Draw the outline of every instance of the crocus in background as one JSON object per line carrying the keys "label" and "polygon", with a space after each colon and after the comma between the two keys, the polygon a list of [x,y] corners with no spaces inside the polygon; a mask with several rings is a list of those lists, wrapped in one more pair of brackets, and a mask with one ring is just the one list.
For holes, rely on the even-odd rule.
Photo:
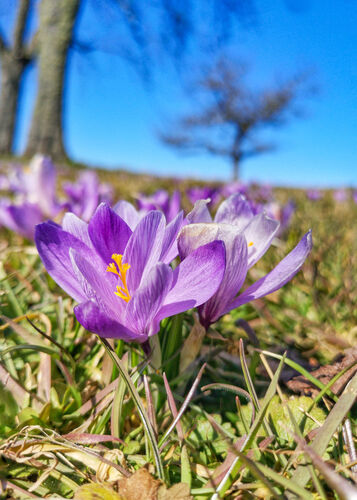
{"label": "crocus in background", "polygon": [[322,191],[318,189],[309,189],[307,190],[306,191],[306,195],[308,199],[312,201],[316,201],[322,198]]}
{"label": "crocus in background", "polygon": [[73,183],[69,182],[63,182],[63,189],[68,198],[67,209],[86,221],[89,221],[95,210],[101,202],[106,202],[111,203],[113,199],[113,193],[111,187],[107,184],[100,183],[95,172],[85,171],[80,174],[76,182]]}
{"label": "crocus in background", "polygon": [[215,188],[206,186],[204,187],[194,187],[187,189],[186,194],[190,202],[194,205],[198,201],[204,199],[210,199],[209,205],[214,206],[218,203],[221,197],[221,191],[219,188]]}
{"label": "crocus in background", "polygon": [[103,337],[116,338],[143,343],[159,331],[160,320],[204,303],[217,291],[225,272],[225,249],[222,241],[212,241],[196,248],[173,271],[169,264],[172,258],[171,250],[177,238],[177,233],[167,226],[164,215],[158,211],[151,211],[140,220],[134,230],[113,210],[107,204],[100,204],[88,225],[73,214],[67,213],[64,217],[62,227],[52,222],[43,223],[37,226],[35,239],[38,251],[47,270],[54,280],[79,303],[74,310],[77,319],[85,328]]}
{"label": "crocus in background", "polygon": [[242,182],[236,181],[237,182],[228,183],[226,184],[220,188],[220,192],[223,198],[229,197],[233,194],[243,194],[247,196],[249,189],[249,185]]}
{"label": "crocus in background", "polygon": [[157,191],[153,195],[148,196],[141,194],[137,197],[137,202],[139,211],[141,214],[145,214],[152,210],[158,210],[162,211],[165,216],[166,220],[169,222],[173,220],[181,210],[181,197],[180,192],[176,190],[170,198],[169,193],[165,190],[162,189]]}
{"label": "crocus in background", "polygon": [[183,262],[196,249],[201,246],[217,240],[224,241],[226,252],[226,265],[224,277],[216,293],[204,304],[199,307],[200,321],[206,329],[223,315],[248,302],[274,292],[288,282],[300,269],[312,247],[312,240],[310,230],[297,245],[272,271],[249,287],[242,294],[238,294],[245,280],[248,270],[262,257],[269,247],[279,228],[279,222],[268,217],[265,213],[253,214],[250,204],[243,196],[238,194],[230,197],[220,205],[213,221],[204,200],[197,202],[193,210],[188,216],[192,223],[184,227],[181,231],[178,241],[179,254]]}
{"label": "crocus in background", "polygon": [[21,235],[29,239],[33,239],[35,225],[43,220],[56,217],[63,208],[63,204],[59,203],[56,197],[56,173],[55,168],[50,159],[41,155],[36,155],[31,161],[28,169],[17,174],[17,182],[15,200],[3,199],[0,204],[0,224]]}
{"label": "crocus in background", "polygon": [[26,201],[37,205],[46,217],[55,217],[63,206],[58,201],[56,195],[56,169],[50,158],[40,155],[36,155],[31,161],[29,168],[29,172],[25,174],[27,178],[28,187],[26,197]]}
{"label": "crocus in background", "polygon": [[264,184],[262,185],[258,185],[260,186],[256,189],[255,198],[256,198],[262,201],[268,202],[273,201],[274,197],[273,189],[271,185],[269,184]]}
{"label": "crocus in background", "polygon": [[0,191],[10,191],[11,189],[11,185],[8,176],[4,175],[0,175]]}
{"label": "crocus in background", "polygon": [[357,190],[356,190],[354,191],[353,192],[352,196],[354,203],[356,203],[357,205]]}
{"label": "crocus in background", "polygon": [[3,226],[28,239],[33,239],[34,237],[35,226],[43,220],[43,214],[37,205],[27,202],[26,201],[18,205],[13,204],[11,200],[2,199],[0,202],[0,227]]}
{"label": "crocus in background", "polygon": [[348,194],[346,190],[347,189],[342,188],[334,191],[333,195],[334,199],[337,203],[342,203],[348,200]]}
{"label": "crocus in background", "polygon": [[[27,192],[27,188],[26,175],[23,168],[17,164],[11,164],[7,166],[7,175],[0,175],[0,191],[5,191],[9,192],[13,194],[24,194]],[[28,167],[25,171],[30,172],[30,167]]]}
{"label": "crocus in background", "polygon": [[252,211],[256,214],[261,212],[266,211],[267,215],[277,220],[280,224],[279,228],[276,235],[278,237],[280,237],[288,227],[294,214],[296,209],[295,204],[291,199],[285,205],[281,205],[275,202],[269,203],[265,205],[261,205],[258,211]]}

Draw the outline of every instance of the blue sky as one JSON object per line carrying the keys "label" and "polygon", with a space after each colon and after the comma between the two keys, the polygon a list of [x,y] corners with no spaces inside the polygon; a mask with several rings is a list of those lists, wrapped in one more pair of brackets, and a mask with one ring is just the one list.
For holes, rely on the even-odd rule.
{"label": "blue sky", "polygon": [[[276,76],[286,77],[306,68],[314,70],[314,80],[320,88],[317,98],[305,102],[306,118],[292,122],[283,128],[274,132],[274,139],[279,147],[276,152],[249,160],[242,165],[242,179],[268,182],[279,185],[314,186],[357,185],[357,1],[351,0],[256,0],[258,19],[249,29],[238,29],[230,45],[231,53],[249,62],[252,68],[251,81],[256,86],[269,85]],[[169,65],[163,65],[162,71],[156,72],[155,83],[151,89],[146,88],[133,68],[129,67],[117,56],[95,52],[86,57],[75,53],[71,56],[66,107],[66,143],[72,158],[89,164],[108,167],[124,167],[137,172],[148,172],[164,175],[228,180],[231,172],[230,165],[226,161],[204,155],[188,156],[179,155],[160,143],[155,132],[160,125],[164,126],[166,119],[176,115],[189,106],[188,98],[178,83],[180,78]],[[17,146],[19,152],[24,145],[36,84],[36,71],[32,68],[26,76]],[[93,22],[93,9],[86,7],[78,29],[79,33],[87,23]]]}

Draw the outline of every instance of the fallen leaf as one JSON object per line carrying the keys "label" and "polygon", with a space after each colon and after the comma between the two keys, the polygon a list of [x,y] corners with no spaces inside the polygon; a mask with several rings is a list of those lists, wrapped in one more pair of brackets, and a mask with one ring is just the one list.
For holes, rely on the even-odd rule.
{"label": "fallen leaf", "polygon": [[126,500],[157,500],[158,490],[161,482],[157,480],[144,468],[137,471],[128,478],[125,478],[118,481],[119,487],[119,492],[122,497]]}
{"label": "fallen leaf", "polygon": [[[312,375],[326,385],[333,377],[344,369],[353,364],[357,359],[357,347],[349,349],[342,355],[341,355],[331,364],[323,366],[311,372]],[[303,376],[299,375],[286,382],[289,389],[296,393],[303,394],[307,396],[316,397],[320,391],[315,385]],[[331,386],[331,390],[335,395],[340,395],[348,382],[357,371],[357,364],[355,364]]]}

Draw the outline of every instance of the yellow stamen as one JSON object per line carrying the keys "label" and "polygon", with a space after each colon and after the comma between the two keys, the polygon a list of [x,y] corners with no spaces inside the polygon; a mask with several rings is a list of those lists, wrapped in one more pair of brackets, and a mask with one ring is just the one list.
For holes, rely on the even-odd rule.
{"label": "yellow stamen", "polygon": [[252,241],[248,243],[248,247],[250,247],[254,245],[254,242]]}
{"label": "yellow stamen", "polygon": [[127,283],[126,272],[132,267],[127,263],[122,263],[122,254],[113,254],[111,258],[115,261],[109,264],[106,270],[107,272],[111,272],[119,277],[122,283],[122,286],[117,285],[115,294],[125,301],[125,302],[129,302],[131,298],[128,288]]}

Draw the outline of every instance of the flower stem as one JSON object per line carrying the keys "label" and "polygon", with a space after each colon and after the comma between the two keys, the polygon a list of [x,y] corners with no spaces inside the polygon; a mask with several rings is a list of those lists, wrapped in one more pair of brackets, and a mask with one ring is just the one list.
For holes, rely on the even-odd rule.
{"label": "flower stem", "polygon": [[156,465],[158,475],[161,480],[165,481],[163,466],[161,460],[160,454],[156,440],[154,431],[136,388],[132,381],[130,376],[122,362],[105,338],[98,337],[103,344],[111,358],[117,367],[127,386],[127,388],[135,404],[144,427],[149,442],[151,446]]}

